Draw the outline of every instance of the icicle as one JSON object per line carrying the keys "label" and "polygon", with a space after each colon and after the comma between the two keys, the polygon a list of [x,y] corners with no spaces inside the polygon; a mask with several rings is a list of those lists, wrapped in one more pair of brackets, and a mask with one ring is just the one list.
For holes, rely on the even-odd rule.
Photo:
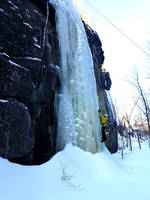
{"label": "icicle", "polygon": [[50,0],[50,3],[52,3],[56,10],[56,21],[59,43],[61,55],[62,79],[62,93],[59,98],[58,128],[57,147],[58,151],[59,150],[63,149],[66,144],[70,142],[73,144],[78,146],[84,150],[89,151],[94,153],[101,149],[100,140],[100,125],[98,113],[98,99],[96,89],[96,84],[93,66],[93,62],[91,52],[88,43],[86,34],[84,28],[83,24],[78,13],[72,4],[70,0]]}
{"label": "icicle", "polygon": [[105,92],[108,102],[109,107],[110,105],[110,112],[114,120],[118,119],[117,118],[115,107],[114,105],[109,91],[105,90]]}

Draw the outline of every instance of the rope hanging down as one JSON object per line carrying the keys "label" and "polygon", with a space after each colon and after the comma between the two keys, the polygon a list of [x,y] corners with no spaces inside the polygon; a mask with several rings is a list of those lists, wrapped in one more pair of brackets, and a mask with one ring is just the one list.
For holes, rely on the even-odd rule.
{"label": "rope hanging down", "polygon": [[119,28],[114,24],[113,24],[111,20],[109,19],[96,8],[87,1],[87,2],[91,8],[92,8],[104,19],[109,23],[119,32],[129,41],[140,50],[145,54],[150,57],[150,54],[147,52],[135,42],[128,36]]}
{"label": "rope hanging down", "polygon": [[48,25],[49,15],[49,1],[47,0],[46,7],[46,11],[47,11],[46,15],[46,19],[44,29],[43,35],[42,46],[42,50],[41,57],[43,57],[44,52],[45,48],[46,38],[46,33]]}

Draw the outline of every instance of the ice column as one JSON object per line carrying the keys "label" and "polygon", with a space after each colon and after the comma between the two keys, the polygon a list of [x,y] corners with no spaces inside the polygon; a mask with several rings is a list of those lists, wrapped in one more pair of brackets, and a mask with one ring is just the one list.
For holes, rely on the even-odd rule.
{"label": "ice column", "polygon": [[57,146],[57,150],[60,150],[64,148],[66,144],[70,142],[74,145],[78,146],[85,151],[89,151],[94,153],[101,149],[100,138],[100,124],[98,114],[98,100],[96,88],[96,84],[93,66],[93,62],[91,52],[88,43],[87,38],[83,24],[79,15],[77,11],[70,0],[50,0],[50,4],[51,2],[55,8],[56,12],[56,21],[61,57],[62,81],[62,89],[61,94],[59,97],[58,125]]}

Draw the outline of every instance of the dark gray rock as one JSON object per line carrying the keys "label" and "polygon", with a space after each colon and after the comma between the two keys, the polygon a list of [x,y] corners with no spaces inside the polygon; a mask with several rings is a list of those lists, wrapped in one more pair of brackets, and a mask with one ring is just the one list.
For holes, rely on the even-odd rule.
{"label": "dark gray rock", "polygon": [[84,22],[83,21],[85,29],[87,35],[88,41],[92,54],[94,66],[94,70],[96,79],[97,88],[98,94],[101,88],[102,88],[102,84],[100,70],[101,67],[104,62],[105,58],[104,56],[104,52],[102,48],[102,44],[100,39],[96,31],[95,31],[89,26]]}
{"label": "dark gray rock", "polygon": [[102,80],[102,75],[100,71],[101,68],[105,58],[104,55],[103,49],[102,48],[102,44],[98,35],[95,31],[91,29],[88,25],[84,23],[85,29],[87,34],[89,45],[91,49],[92,54],[94,63],[94,69],[97,87],[97,91],[99,102],[99,106],[100,110],[104,113],[107,113],[108,115],[109,122],[108,123],[109,135],[107,138],[107,142],[105,144],[108,149],[111,153],[115,153],[117,151],[118,147],[118,138],[117,131],[116,116],[114,116],[113,110],[115,113],[115,108],[112,109],[113,105],[112,104],[108,98],[105,91],[103,87]]}
{"label": "dark gray rock", "polygon": [[[20,154],[20,149],[18,148],[13,152],[13,156],[5,156],[13,162],[30,165],[43,163],[50,159],[56,152],[55,148],[56,132],[57,123],[55,110],[57,106],[55,101],[60,85],[60,81],[59,68],[55,66],[59,64],[59,52],[57,36],[55,26],[55,11],[49,3],[49,21],[47,29],[44,36],[44,31],[47,12],[46,5],[47,1],[21,0],[2,0],[0,3],[0,48],[0,99],[4,99],[8,100],[12,99],[20,105],[24,105],[27,109],[30,120],[30,130],[23,126],[22,127],[23,131],[28,135],[31,135],[32,141],[30,144],[22,137],[17,136],[22,145],[24,139],[28,145],[28,151],[23,150]],[[5,117],[1,122],[2,126],[5,125],[5,118],[8,118],[7,124],[11,124],[7,131],[11,133],[9,129],[19,122],[19,116],[18,117],[17,121],[11,121],[7,114],[12,116],[15,112],[15,108],[18,109],[18,114],[21,107],[17,106],[10,110],[10,113],[5,112]],[[7,140],[1,141],[0,139],[0,148],[7,149]],[[26,114],[20,118],[21,121],[26,120]],[[0,110],[0,117],[3,116],[2,110]],[[0,151],[0,156],[3,156]]]}
{"label": "dark gray rock", "polygon": [[33,149],[34,141],[34,136],[32,132],[31,120],[30,115],[26,106],[23,104],[15,100],[11,99],[6,100],[4,99],[0,99],[0,155],[5,158],[10,159],[17,158],[15,157],[20,157],[28,153]]}
{"label": "dark gray rock", "polygon": [[83,21],[84,27],[85,27],[85,31],[86,31],[89,44],[93,56],[94,64],[97,63],[95,64],[100,65],[104,63],[105,56],[104,58],[104,52],[102,48],[102,44],[100,39],[96,31],[95,31],[88,25]]}
{"label": "dark gray rock", "polygon": [[19,100],[19,99],[23,101],[28,101],[31,99],[31,95],[33,92],[34,88],[31,76],[31,72],[26,68],[25,68],[9,59],[9,58],[5,56],[5,54],[0,53],[0,98],[14,97]]}

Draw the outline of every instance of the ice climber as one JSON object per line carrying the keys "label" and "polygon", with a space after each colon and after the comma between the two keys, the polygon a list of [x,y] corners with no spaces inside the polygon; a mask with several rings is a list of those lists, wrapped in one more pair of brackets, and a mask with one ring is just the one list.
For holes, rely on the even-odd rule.
{"label": "ice climber", "polygon": [[102,87],[103,89],[110,90],[112,83],[109,72],[107,71],[106,70],[106,69],[102,67],[101,69],[101,73]]}
{"label": "ice climber", "polygon": [[99,110],[98,109],[101,124],[102,126],[102,138],[101,142],[105,142],[107,138],[106,137],[106,128],[108,120],[108,115],[106,114],[104,114]]}

